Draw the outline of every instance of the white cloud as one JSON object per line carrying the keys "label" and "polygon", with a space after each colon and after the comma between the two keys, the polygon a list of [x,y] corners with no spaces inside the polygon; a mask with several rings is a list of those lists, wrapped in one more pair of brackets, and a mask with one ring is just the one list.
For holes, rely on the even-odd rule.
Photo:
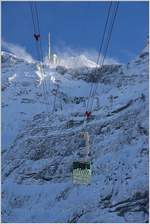
{"label": "white cloud", "polygon": [[18,58],[23,59],[28,62],[30,63],[34,61],[32,57],[29,53],[26,52],[26,49],[18,45],[6,42],[7,41],[2,40],[2,47],[4,48],[18,57]]}

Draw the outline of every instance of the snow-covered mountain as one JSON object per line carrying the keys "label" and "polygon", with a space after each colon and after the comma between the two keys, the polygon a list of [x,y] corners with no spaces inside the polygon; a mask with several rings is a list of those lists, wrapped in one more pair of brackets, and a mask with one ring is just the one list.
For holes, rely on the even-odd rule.
{"label": "snow-covered mountain", "polygon": [[96,63],[91,60],[90,60],[84,55],[82,54],[78,56],[65,57],[63,60],[63,57],[60,61],[60,65],[63,66],[67,67],[68,68],[78,68],[85,67],[92,68],[96,67]]}
{"label": "snow-covered mountain", "polygon": [[[45,73],[44,78],[41,74],[37,63],[29,63],[5,52],[2,55],[2,171],[2,222],[50,222],[100,222],[148,222],[148,216],[148,59],[148,43],[143,51],[132,61],[126,65],[106,65],[95,75],[94,65],[85,64],[76,68],[69,66],[65,67],[62,65],[55,68],[44,67]],[[92,179],[89,185],[73,186],[71,170],[73,161],[77,158],[80,148],[79,133],[85,129],[83,122],[83,115],[85,111],[91,85],[98,83],[98,87],[94,101],[94,109],[92,118],[86,125],[86,130],[90,133],[92,173]],[[55,91],[59,91],[55,99]],[[54,100],[56,103],[54,109]]]}

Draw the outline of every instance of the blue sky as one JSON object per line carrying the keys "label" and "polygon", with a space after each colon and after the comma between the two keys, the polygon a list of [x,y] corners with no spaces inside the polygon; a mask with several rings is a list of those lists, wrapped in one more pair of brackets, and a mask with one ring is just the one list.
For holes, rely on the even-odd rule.
{"label": "blue sky", "polygon": [[[97,51],[99,42],[101,38],[106,17],[106,12],[109,2],[37,2],[38,9],[40,17],[40,22],[42,41],[43,47],[46,53],[47,47],[47,35],[50,30],[51,35],[53,51],[65,51],[65,49],[70,48],[76,51]],[[148,2],[120,2],[117,18],[114,28],[107,57],[115,58],[124,63],[126,63],[137,55],[144,46],[148,32]],[[2,39],[6,42],[24,47],[35,59],[36,57],[36,53],[35,44],[33,38],[33,29],[30,10],[28,2],[2,2]]]}

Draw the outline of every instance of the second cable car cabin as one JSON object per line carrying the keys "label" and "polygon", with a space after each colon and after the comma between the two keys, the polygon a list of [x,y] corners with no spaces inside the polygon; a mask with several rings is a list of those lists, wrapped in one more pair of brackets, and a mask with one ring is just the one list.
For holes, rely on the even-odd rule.
{"label": "second cable car cabin", "polygon": [[90,145],[89,140],[89,136],[88,132],[81,132],[80,135],[80,137],[82,141],[82,146],[80,150],[80,157],[81,157],[78,161],[74,161],[73,164],[73,183],[76,184],[89,184],[91,179],[91,166],[89,158]]}

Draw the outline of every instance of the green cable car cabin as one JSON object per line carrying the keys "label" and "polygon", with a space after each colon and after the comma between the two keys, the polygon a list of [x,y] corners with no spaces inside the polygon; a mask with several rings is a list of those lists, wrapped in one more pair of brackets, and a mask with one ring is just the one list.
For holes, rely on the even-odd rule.
{"label": "green cable car cabin", "polygon": [[73,163],[73,183],[76,184],[89,184],[91,179],[91,169],[90,162],[88,161],[76,161],[74,162]]}
{"label": "green cable car cabin", "polygon": [[82,143],[82,146],[80,150],[81,154],[80,156],[82,157],[77,161],[73,162],[73,183],[76,184],[89,184],[91,180],[91,166],[89,158],[89,136],[88,132],[81,132],[80,135]]}

